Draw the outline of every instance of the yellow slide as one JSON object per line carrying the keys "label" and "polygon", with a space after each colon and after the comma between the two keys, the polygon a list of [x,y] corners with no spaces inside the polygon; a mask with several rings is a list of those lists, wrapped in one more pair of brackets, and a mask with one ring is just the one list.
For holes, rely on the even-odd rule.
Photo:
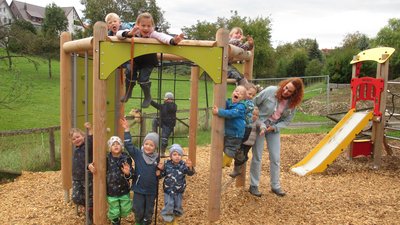
{"label": "yellow slide", "polygon": [[362,129],[366,126],[373,116],[373,112],[356,112],[352,108],[333,129],[329,132],[309,154],[302,160],[291,168],[291,171],[298,174],[302,176],[306,175],[310,173],[315,173],[324,171],[328,165],[332,163],[338,156],[351,142]]}

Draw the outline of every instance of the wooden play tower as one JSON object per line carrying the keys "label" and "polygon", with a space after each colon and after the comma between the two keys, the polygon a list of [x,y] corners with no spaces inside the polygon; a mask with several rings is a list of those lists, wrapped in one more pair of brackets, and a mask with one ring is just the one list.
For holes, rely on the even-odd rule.
{"label": "wooden play tower", "polygon": [[[106,177],[106,163],[107,141],[110,136],[115,135],[123,137],[123,130],[119,125],[118,121],[124,114],[124,106],[119,101],[120,97],[124,92],[122,87],[119,83],[118,71],[119,66],[131,58],[131,39],[119,40],[114,37],[107,37],[107,25],[103,22],[97,22],[94,26],[94,33],[93,37],[77,40],[71,40],[71,35],[66,32],[62,33],[60,43],[60,84],[61,106],[61,155],[62,183],[66,200],[69,200],[69,191],[72,186],[72,148],[69,138],[69,131],[73,126],[82,127],[85,121],[90,121],[93,125],[93,161],[96,165],[97,171],[93,178],[93,209],[94,215],[93,219],[95,224],[107,224]],[[176,46],[164,45],[153,39],[134,38],[135,48],[134,57],[151,53],[162,53],[165,60],[186,60],[192,62],[191,77],[189,137],[189,157],[196,166],[196,139],[198,104],[198,79],[204,70],[214,82],[213,104],[221,108],[225,106],[227,83],[227,76],[228,60],[245,62],[237,68],[242,71],[247,79],[252,79],[253,53],[228,44],[228,31],[224,29],[219,29],[216,35],[216,41],[184,40]],[[224,118],[213,116],[211,123],[211,149],[208,206],[208,215],[209,221],[215,221],[219,219],[221,194],[223,138],[224,134]]]}
{"label": "wooden play tower", "polygon": [[[351,87],[352,91],[351,104],[351,108],[356,108],[357,101],[362,101],[369,100],[373,102],[374,108],[373,107],[374,115],[372,122],[372,131],[371,138],[373,162],[373,168],[379,168],[381,164],[382,151],[384,148],[384,137],[386,102],[389,71],[389,59],[396,49],[388,47],[380,47],[362,51],[354,57],[350,64],[352,64],[352,74]],[[375,78],[371,77],[359,77],[362,63],[365,61],[373,61],[377,63],[377,68]],[[353,154],[353,145],[350,145],[350,150],[349,152],[350,158]]]}

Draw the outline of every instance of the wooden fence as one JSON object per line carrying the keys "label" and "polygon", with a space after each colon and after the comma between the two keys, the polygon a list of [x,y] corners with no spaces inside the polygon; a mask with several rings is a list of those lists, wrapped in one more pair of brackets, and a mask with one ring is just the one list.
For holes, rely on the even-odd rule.
{"label": "wooden fence", "polygon": [[48,133],[49,137],[49,144],[50,148],[49,149],[50,161],[49,165],[52,169],[55,165],[56,160],[55,157],[55,137],[54,132],[58,130],[60,130],[60,126],[51,126],[53,127],[41,128],[36,128],[20,130],[6,131],[0,131],[0,137],[17,136],[23,135],[27,135],[41,133]]}

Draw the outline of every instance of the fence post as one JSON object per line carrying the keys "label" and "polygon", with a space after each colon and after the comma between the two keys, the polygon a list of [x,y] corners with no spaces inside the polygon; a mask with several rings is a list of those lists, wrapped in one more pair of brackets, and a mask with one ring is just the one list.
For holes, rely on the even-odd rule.
{"label": "fence post", "polygon": [[49,139],[50,155],[49,153],[50,157],[50,167],[53,168],[55,167],[55,142],[54,133],[54,129],[50,128],[52,129],[49,129]]}

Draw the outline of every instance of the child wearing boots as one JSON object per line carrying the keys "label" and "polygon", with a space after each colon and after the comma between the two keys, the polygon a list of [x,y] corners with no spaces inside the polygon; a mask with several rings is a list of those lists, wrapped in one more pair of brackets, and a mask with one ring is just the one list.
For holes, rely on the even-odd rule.
{"label": "child wearing boots", "polygon": [[146,135],[143,141],[143,145],[140,149],[134,146],[132,142],[132,137],[129,131],[129,122],[124,118],[120,120],[121,125],[124,129],[124,142],[125,148],[134,161],[135,167],[135,173],[133,179],[132,189],[134,193],[133,200],[133,209],[135,217],[135,224],[147,225],[151,224],[155,203],[158,185],[158,177],[161,173],[158,169],[159,157],[156,151],[159,143],[159,137],[157,133],[151,132]]}
{"label": "child wearing boots", "polygon": [[[125,96],[121,100],[121,102],[127,102],[132,95],[132,89],[136,84],[136,80],[140,85],[144,95],[144,99],[142,103],[142,107],[146,108],[150,105],[151,99],[151,95],[150,86],[151,88],[150,76],[153,69],[158,63],[158,61],[156,53],[149,54],[140,56],[134,58],[133,74],[126,74],[125,82],[126,90]],[[155,31],[155,26],[153,18],[151,14],[147,12],[138,15],[135,25],[130,31],[129,29],[118,31],[116,36],[121,39],[136,37],[145,38],[154,38],[161,42],[165,44],[172,45],[177,45],[184,38],[183,34],[178,35],[174,37],[166,34]]]}
{"label": "child wearing boots", "polygon": [[[106,181],[107,191],[108,211],[107,215],[109,219],[113,225],[120,225],[120,221],[122,217],[127,217],[132,210],[132,205],[130,198],[130,180],[133,175],[132,160],[128,154],[122,151],[123,149],[123,143],[121,139],[117,136],[112,136],[107,143],[110,151],[107,155],[107,164]],[[89,165],[95,172],[93,163]]]}
{"label": "child wearing boots", "polygon": [[169,137],[172,133],[176,124],[176,118],[177,106],[174,101],[174,96],[172,92],[166,92],[165,95],[163,104],[159,104],[152,100],[151,103],[152,106],[160,111],[160,113],[159,118],[154,118],[153,120],[152,127],[152,131],[157,133],[158,127],[161,127],[161,156],[164,157],[165,155],[165,151],[168,145],[168,139]]}
{"label": "child wearing boots", "polygon": [[250,133],[252,129],[253,119],[253,114],[254,106],[253,99],[257,93],[257,89],[255,85],[251,83],[246,83],[248,84],[244,85],[246,88],[246,96],[245,103],[246,107],[245,128],[244,136],[242,140],[242,143],[240,147],[235,156],[235,160],[233,172],[229,175],[233,178],[234,178],[239,175],[240,175],[241,169],[241,165],[246,161],[245,157],[247,157],[247,154],[251,146],[245,145],[243,145],[243,141],[244,143],[249,137]]}
{"label": "child wearing boots", "polygon": [[[247,36],[247,41],[243,42],[244,37],[243,36],[243,30],[239,27],[235,27],[233,28],[232,28],[229,34],[229,44],[239,47],[247,51],[248,51],[252,50],[254,45],[254,41],[252,37],[251,36]],[[243,85],[247,83],[247,81],[239,71],[229,63],[228,68],[228,72],[227,77],[235,79],[237,84],[239,85]]]}
{"label": "child wearing boots", "polygon": [[216,106],[213,107],[212,113],[217,116],[225,118],[225,124],[224,145],[223,166],[226,166],[235,157],[236,153],[240,147],[244,135],[245,125],[245,118],[246,108],[245,104],[246,92],[246,88],[240,85],[235,88],[232,94],[232,98],[228,98],[226,102],[226,109],[219,108]]}
{"label": "child wearing boots", "polygon": [[[90,123],[86,122],[84,125],[88,131],[87,140],[85,132],[77,128],[72,128],[69,134],[74,147],[73,151],[72,166],[72,201],[78,206],[88,207],[89,218],[92,222],[93,210],[93,178],[91,173],[88,173],[89,178],[88,187],[86,187],[85,182],[85,174],[88,168],[90,170],[92,169],[86,165],[85,158],[85,149],[87,144],[88,154],[88,162],[92,162],[93,156],[93,142],[92,127]],[[89,188],[89,202],[85,202],[85,188]]]}
{"label": "child wearing boots", "polygon": [[185,190],[186,186],[186,175],[190,176],[194,175],[195,171],[190,159],[186,159],[186,163],[183,159],[182,161],[183,151],[182,147],[178,144],[174,144],[169,148],[170,155],[170,159],[164,163],[160,163],[159,167],[162,171],[161,173],[161,177],[165,177],[163,184],[164,196],[164,206],[161,212],[164,221],[168,224],[177,224],[177,217],[183,216],[183,210],[182,206],[183,194]]}

